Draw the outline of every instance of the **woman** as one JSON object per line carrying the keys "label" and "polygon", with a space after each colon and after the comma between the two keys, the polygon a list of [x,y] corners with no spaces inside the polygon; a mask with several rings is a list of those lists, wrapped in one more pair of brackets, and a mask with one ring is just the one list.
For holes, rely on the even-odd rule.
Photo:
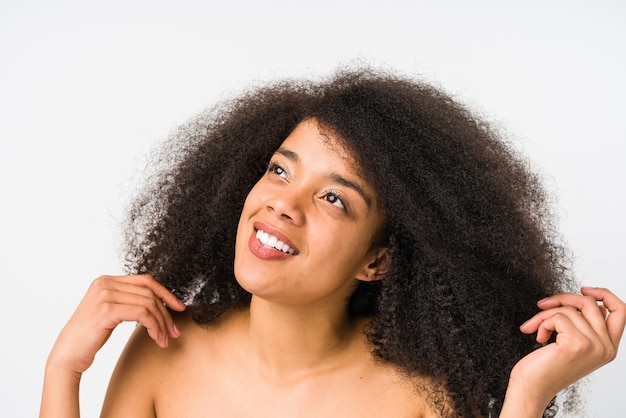
{"label": "woman", "polygon": [[413,81],[367,70],[343,72],[321,83],[285,82],[254,91],[182,128],[164,152],[160,173],[133,206],[129,225],[128,276],[97,279],[60,335],[47,363],[41,416],[78,416],[78,382],[113,328],[123,320],[141,323],[131,338],[111,379],[102,416],[168,417],[173,416],[423,417],[458,416],[538,417],[555,412],[554,396],[562,389],[614,358],[626,321],[626,305],[606,289],[585,288],[576,296],[546,210],[540,185],[524,164],[489,127],[436,89]]}

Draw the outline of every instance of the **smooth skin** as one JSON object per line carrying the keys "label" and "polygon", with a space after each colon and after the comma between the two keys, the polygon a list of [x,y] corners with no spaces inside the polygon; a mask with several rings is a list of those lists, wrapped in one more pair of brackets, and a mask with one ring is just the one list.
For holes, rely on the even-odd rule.
{"label": "smooth skin", "polygon": [[[102,412],[103,417],[205,417],[209,416],[252,417],[288,416],[301,418],[334,416],[357,417],[437,417],[427,404],[425,395],[415,389],[417,383],[427,389],[433,387],[427,378],[406,378],[392,365],[374,360],[362,330],[368,319],[349,316],[347,301],[359,280],[380,280],[385,267],[386,249],[373,247],[374,233],[383,220],[369,187],[356,174],[339,143],[323,136],[314,121],[302,122],[272,158],[273,163],[248,196],[240,220],[236,248],[235,270],[239,283],[253,294],[250,308],[231,311],[209,326],[200,326],[183,314],[176,316],[176,324],[166,307],[181,312],[185,306],[150,276],[101,277],[95,281],[56,341],[47,363],[40,417],[79,417],[78,393],[80,378],[117,324],[123,321],[138,321],[140,325],[132,336],[112,377]],[[501,417],[540,417],[546,404],[563,388],[614,359],[626,322],[626,304],[606,289],[582,288],[582,295],[561,294],[537,302],[541,311],[520,327],[521,332],[537,335],[537,341],[545,343],[553,332],[558,332],[556,341],[524,357],[513,369]],[[291,243],[298,250],[292,257],[274,253],[258,244],[253,235],[260,226]],[[342,264],[319,267],[330,254],[341,254]]]}
{"label": "smooth skin", "polygon": [[186,307],[174,295],[148,275],[134,275],[121,277],[103,276],[94,281],[73,315],[61,332],[49,356],[46,367],[40,413],[40,417],[79,417],[79,385],[82,374],[92,363],[97,352],[108,339],[113,329],[123,321],[136,321],[147,330],[147,335],[156,342],[160,348],[168,347],[169,337],[176,338],[181,334],[164,304],[173,310],[182,311]]}
{"label": "smooth skin", "polygon": [[603,288],[582,287],[581,291],[582,295],[562,294],[543,299],[536,304],[542,311],[520,326],[520,330],[527,334],[537,333],[536,341],[546,344],[553,332],[557,333],[556,341],[533,352],[520,360],[512,371],[501,417],[540,417],[544,406],[561,390],[600,367],[615,359],[626,322],[626,304],[608,290]]}

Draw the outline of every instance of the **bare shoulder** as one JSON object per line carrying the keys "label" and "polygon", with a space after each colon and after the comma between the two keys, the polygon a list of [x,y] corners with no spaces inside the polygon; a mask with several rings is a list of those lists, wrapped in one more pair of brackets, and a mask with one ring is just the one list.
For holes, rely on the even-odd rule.
{"label": "bare shoulder", "polygon": [[245,323],[245,314],[230,312],[212,325],[198,325],[186,316],[175,319],[182,335],[177,339],[171,339],[168,348],[163,349],[156,345],[141,326],[134,332],[121,357],[112,378],[103,409],[103,417],[133,416],[138,417],[163,418],[180,416],[182,406],[186,416],[280,416],[319,417],[323,416],[366,417],[392,416],[399,418],[426,418],[442,416],[432,410],[430,399],[436,388],[427,378],[407,377],[393,365],[374,359],[369,346],[363,339],[341,364],[287,385],[267,380],[256,371],[246,352],[241,349],[241,325]]}
{"label": "bare shoulder", "polygon": [[[160,399],[165,399],[170,387],[175,387],[185,379],[193,376],[193,371],[198,370],[198,361],[208,356],[199,356],[201,351],[211,350],[209,342],[218,340],[211,335],[219,333],[219,326],[203,326],[196,324],[188,315],[182,315],[176,318],[176,323],[181,331],[181,336],[177,339],[170,338],[168,347],[164,349],[158,346],[148,335],[144,327],[138,326],[131,336],[118,361],[108,387],[102,411],[102,417],[132,416],[137,417],[157,417],[157,405]],[[186,382],[183,387],[190,383]]]}
{"label": "bare shoulder", "polygon": [[137,326],[126,345],[118,361],[109,383],[101,413],[101,417],[112,417],[123,416],[126,412],[138,417],[155,417],[152,402],[153,397],[151,380],[145,378],[150,369],[149,364],[153,363],[154,351],[151,345],[158,347],[149,337],[145,329],[141,326]]}
{"label": "bare shoulder", "polygon": [[[384,416],[422,418],[439,418],[449,412],[450,399],[447,395],[444,385],[437,383],[432,377],[411,374],[407,373],[395,364],[383,360],[375,356],[372,351],[372,347],[365,334],[361,334],[361,349],[359,350],[363,367],[359,372],[359,377],[358,381],[363,383],[362,387],[357,390],[356,394],[363,398],[353,404],[363,404],[368,412],[361,416]],[[358,329],[363,329],[368,323],[364,320]]]}
{"label": "bare shoulder", "polygon": [[444,389],[430,378],[421,376],[409,376],[394,365],[373,358],[372,384],[370,389],[365,391],[367,397],[363,399],[365,403],[372,402],[368,407],[372,410],[379,410],[388,411],[383,416],[424,418],[437,418],[442,416],[442,409],[446,409],[447,398]]}

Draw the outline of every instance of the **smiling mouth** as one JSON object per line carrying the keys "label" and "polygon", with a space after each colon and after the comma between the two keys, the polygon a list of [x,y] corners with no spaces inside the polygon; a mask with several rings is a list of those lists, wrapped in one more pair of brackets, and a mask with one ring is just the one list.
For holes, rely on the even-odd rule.
{"label": "smiling mouth", "polygon": [[261,229],[257,229],[256,237],[261,244],[266,247],[275,249],[284,253],[292,255],[297,255],[296,251],[288,245],[274,236],[269,234]]}

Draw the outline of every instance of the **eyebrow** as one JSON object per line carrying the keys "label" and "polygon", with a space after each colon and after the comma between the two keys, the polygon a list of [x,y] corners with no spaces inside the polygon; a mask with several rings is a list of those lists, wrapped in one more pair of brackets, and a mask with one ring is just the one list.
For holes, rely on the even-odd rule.
{"label": "eyebrow", "polygon": [[[345,178],[337,173],[330,173],[329,176],[330,180],[338,184],[352,189],[358,193],[363,199],[366,203],[368,207],[371,206],[371,198],[367,195],[362,187],[358,184]],[[299,163],[299,156],[294,152],[287,149],[281,147],[275,152],[287,158],[295,163]]]}
{"label": "eyebrow", "polygon": [[299,162],[299,156],[294,152],[281,147],[275,152],[278,154],[282,155],[292,161],[296,163]]}
{"label": "eyebrow", "polygon": [[361,186],[356,183],[349,180],[335,173],[330,173],[329,177],[331,180],[341,185],[352,189],[356,191],[363,199],[366,203],[368,207],[371,205],[371,200],[369,196],[365,192]]}

